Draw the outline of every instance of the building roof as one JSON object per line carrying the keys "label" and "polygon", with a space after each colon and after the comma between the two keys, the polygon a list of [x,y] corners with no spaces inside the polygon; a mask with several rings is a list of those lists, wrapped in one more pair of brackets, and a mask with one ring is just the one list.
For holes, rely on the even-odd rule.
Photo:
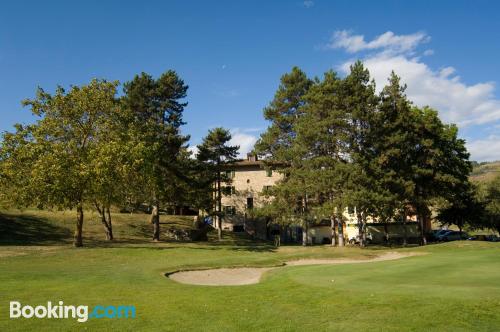
{"label": "building roof", "polygon": [[229,164],[232,166],[260,166],[264,167],[264,162],[260,160],[239,160]]}
{"label": "building roof", "polygon": [[[227,167],[231,168],[232,167],[239,167],[256,166],[260,166],[261,168],[265,168],[266,164],[266,162],[262,160],[259,160],[257,156],[256,155],[248,154],[246,159],[241,159],[227,165]],[[275,166],[279,164],[277,163],[273,163],[271,164]]]}

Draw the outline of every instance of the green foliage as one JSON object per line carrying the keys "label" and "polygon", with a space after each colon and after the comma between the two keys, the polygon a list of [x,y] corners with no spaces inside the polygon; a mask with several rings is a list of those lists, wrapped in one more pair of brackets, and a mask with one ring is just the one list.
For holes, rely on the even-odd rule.
{"label": "green foliage", "polygon": [[124,95],[122,99],[122,106],[132,113],[133,137],[136,145],[142,150],[137,152],[141,157],[140,163],[135,170],[139,173],[134,175],[136,186],[142,188],[140,192],[136,192],[138,201],[143,199],[151,204],[172,203],[180,195],[181,182],[186,180],[183,176],[181,166],[189,137],[181,134],[180,128],[183,124],[182,115],[186,103],[181,101],[186,97],[187,87],[174,71],[169,70],[156,79],[145,73],[135,76],[133,80],[124,84]]}
{"label": "green foliage", "polygon": [[217,128],[211,129],[198,147],[197,159],[199,163],[201,172],[199,178],[202,182],[202,189],[199,193],[201,196],[207,198],[205,202],[208,203],[206,207],[210,214],[216,216],[218,224],[219,238],[221,237],[221,219],[223,216],[221,201],[223,192],[222,187],[222,183],[229,185],[232,179],[226,175],[227,165],[235,161],[238,154],[239,146],[232,146],[228,144],[231,139],[231,135],[229,131],[218,126]]}
{"label": "green foliage", "polygon": [[486,186],[486,193],[485,197],[486,209],[486,215],[483,221],[482,226],[490,228],[495,230],[500,233],[500,176],[498,176]]}
{"label": "green foliage", "polygon": [[40,118],[35,124],[24,127],[16,124],[16,133],[6,133],[2,144],[0,170],[3,186],[8,196],[3,198],[17,206],[32,206],[65,209],[77,208],[77,225],[75,235],[75,245],[82,246],[83,205],[93,201],[105,191],[99,181],[113,176],[115,170],[108,164],[101,168],[98,164],[107,158],[101,153],[104,148],[108,154],[114,148],[109,136],[109,125],[118,113],[115,97],[117,82],[109,82],[102,80],[93,80],[88,85],[74,86],[67,92],[60,86],[52,96],[39,87],[35,98],[23,101],[24,105],[30,107],[32,113]]}
{"label": "green foliage", "polygon": [[294,68],[291,73],[284,75],[274,99],[264,111],[265,117],[272,123],[256,144],[256,151],[265,157],[268,164],[277,167],[285,176],[267,195],[275,197],[261,212],[273,217],[307,225],[307,220],[318,220],[337,217],[340,221],[346,207],[355,207],[362,238],[364,225],[369,216],[382,220],[393,220],[400,215],[406,216],[412,210],[418,214],[423,233],[423,219],[430,216],[430,207],[436,205],[436,200],[443,199],[450,204],[467,198],[456,196],[456,192],[466,191],[469,185],[468,178],[471,168],[464,140],[458,138],[456,126],[443,124],[435,111],[427,107],[421,109],[412,106],[405,94],[406,87],[401,85],[399,77],[392,73],[386,86],[378,96],[375,92],[375,84],[361,62],[355,62],[346,78],[340,78],[333,72],[326,72],[322,80],[309,80],[299,69]]}

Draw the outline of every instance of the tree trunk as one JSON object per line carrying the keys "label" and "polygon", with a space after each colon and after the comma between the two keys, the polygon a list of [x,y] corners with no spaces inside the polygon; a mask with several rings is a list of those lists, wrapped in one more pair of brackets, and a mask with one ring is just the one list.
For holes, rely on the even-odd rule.
{"label": "tree trunk", "polygon": [[217,214],[216,219],[217,217],[218,240],[221,241],[222,239],[222,205],[221,200],[222,202],[221,189],[221,176],[220,172],[218,172],[217,177],[217,198],[216,196],[217,201],[217,205],[216,210],[217,210]]}
{"label": "tree trunk", "polygon": [[384,225],[384,235],[385,243],[388,244],[389,242],[389,235],[387,222],[385,222]]}
{"label": "tree trunk", "polygon": [[463,228],[464,224],[465,224],[462,218],[459,218],[458,221],[458,225],[457,225],[459,229],[460,240],[462,240],[462,236]]}
{"label": "tree trunk", "polygon": [[406,247],[407,245],[407,237],[408,239],[407,232],[407,222],[406,209],[403,209],[402,217],[403,229],[403,246]]}
{"label": "tree trunk", "polygon": [[344,223],[341,217],[340,219],[339,217],[338,222],[338,245],[339,247],[343,247],[345,245],[344,240],[344,236],[343,227]]}
{"label": "tree trunk", "polygon": [[423,214],[419,211],[418,210],[417,217],[418,221],[420,230],[420,245],[424,246],[425,245],[427,244],[425,233],[424,220]]}
{"label": "tree trunk", "polygon": [[95,201],[95,206],[101,218],[101,223],[103,224],[106,237],[106,239],[110,241],[113,240],[111,217],[109,210],[109,208],[106,208],[103,204],[102,209],[101,209],[100,205],[96,202]]}
{"label": "tree trunk", "polygon": [[77,220],[75,232],[74,237],[74,246],[77,247],[83,247],[82,232],[84,217],[83,208],[81,204],[80,203],[77,207]]}
{"label": "tree trunk", "polygon": [[364,227],[363,220],[361,213],[357,211],[358,230],[358,235],[359,239],[360,247],[365,247],[364,231]]}
{"label": "tree trunk", "polygon": [[108,226],[107,239],[111,241],[115,238],[113,236],[112,225],[112,221],[110,212],[110,208],[109,207],[106,209],[107,217],[107,224]]}
{"label": "tree trunk", "polygon": [[307,239],[308,233],[307,235],[308,231],[308,226],[306,221],[305,220],[304,225],[302,236],[302,244],[303,246],[307,246],[308,242]]}
{"label": "tree trunk", "polygon": [[330,218],[331,224],[331,246],[335,246],[336,244],[336,229],[335,216],[331,216]]}
{"label": "tree trunk", "polygon": [[151,215],[151,222],[153,225],[153,241],[158,241],[160,240],[160,236],[159,211],[158,203],[155,203],[155,205],[153,205],[153,207]]}

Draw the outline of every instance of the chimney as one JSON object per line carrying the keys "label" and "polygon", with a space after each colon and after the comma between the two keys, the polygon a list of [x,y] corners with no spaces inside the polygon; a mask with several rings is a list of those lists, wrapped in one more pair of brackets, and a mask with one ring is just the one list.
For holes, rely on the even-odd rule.
{"label": "chimney", "polygon": [[253,162],[257,161],[258,159],[257,155],[252,153],[247,153],[247,160]]}

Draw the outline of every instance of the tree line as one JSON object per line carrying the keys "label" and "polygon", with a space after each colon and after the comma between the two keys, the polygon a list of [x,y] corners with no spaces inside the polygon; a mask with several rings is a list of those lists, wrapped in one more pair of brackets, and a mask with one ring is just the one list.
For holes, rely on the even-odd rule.
{"label": "tree line", "polygon": [[[264,157],[267,166],[283,173],[283,179],[264,193],[274,198],[263,207],[248,214],[256,217],[263,216],[281,224],[301,224],[305,230],[316,221],[327,219],[331,221],[333,239],[343,246],[343,211],[350,207],[355,212],[363,246],[367,219],[374,218],[381,221],[400,220],[405,223],[409,214],[416,214],[421,227],[421,241],[425,244],[424,223],[435,210],[443,223],[498,229],[500,211],[498,186],[479,190],[467,180],[472,167],[468,153],[455,125],[443,123],[434,109],[415,107],[405,95],[405,87],[393,72],[381,93],[376,93],[375,84],[361,62],[356,62],[347,76],[341,77],[331,70],[321,78],[310,78],[298,68],[282,76],[279,87],[263,115],[271,124],[257,142],[254,152]],[[27,125],[15,124],[14,131],[4,133],[0,148],[0,205],[22,207],[69,209],[76,211],[74,245],[83,246],[84,210],[93,209],[98,212],[107,240],[113,239],[111,206],[137,208],[142,205],[149,207],[153,241],[160,240],[160,213],[168,207],[185,206],[206,211],[216,221],[221,238],[221,221],[224,215],[220,201],[230,180],[225,170],[237,157],[239,147],[230,145],[231,133],[223,128],[211,129],[198,147],[195,159],[188,148],[189,136],[182,134],[183,119],[188,87],[175,71],[168,70],[157,78],[143,72],[121,86],[118,81],[93,80],[87,84],[66,89],[59,87],[52,94],[38,87],[36,97],[22,101],[38,119]],[[124,90],[118,96],[119,86]]]}
{"label": "tree line", "polygon": [[83,246],[84,209],[92,208],[98,212],[108,240],[113,240],[112,223],[110,209],[113,205],[120,207],[146,205],[150,207],[154,241],[160,240],[160,211],[168,206],[189,206],[206,210],[215,215],[213,182],[219,179],[219,196],[221,179],[218,170],[222,164],[233,161],[239,147],[226,145],[231,138],[229,131],[222,128],[216,128],[210,131],[199,147],[198,159],[192,159],[188,147],[189,136],[182,134],[183,114],[188,87],[175,71],[169,70],[156,79],[145,73],[135,76],[131,81],[124,83],[122,96],[117,97],[118,81],[96,80],[81,86],[71,86],[69,90],[59,87],[51,94],[38,87],[35,98],[23,100],[22,104],[30,109],[37,119],[34,123],[26,125],[16,124],[14,131],[4,133],[0,148],[0,203],[6,206],[69,209],[76,211],[74,246]]}
{"label": "tree line", "polygon": [[485,217],[485,204],[480,201],[476,187],[468,180],[472,167],[464,140],[459,138],[456,125],[442,123],[437,111],[429,107],[420,108],[412,104],[405,94],[406,87],[393,71],[385,87],[378,93],[367,69],[358,61],[350,67],[350,72],[343,78],[333,71],[326,72],[322,78],[310,78],[297,67],[283,76],[273,99],[264,110],[264,116],[271,124],[256,143],[255,152],[261,155],[269,167],[277,169],[284,177],[266,194],[275,198],[259,212],[283,224],[300,224],[305,229],[303,243],[307,243],[307,228],[315,222],[327,219],[331,221],[333,244],[343,245],[344,210],[349,209],[355,211],[361,246],[366,242],[366,226],[368,217],[381,222],[400,221],[405,224],[409,215],[416,215],[419,226],[421,245],[426,243],[425,224],[436,213],[443,224],[468,225],[476,227],[498,223],[498,215]]}

